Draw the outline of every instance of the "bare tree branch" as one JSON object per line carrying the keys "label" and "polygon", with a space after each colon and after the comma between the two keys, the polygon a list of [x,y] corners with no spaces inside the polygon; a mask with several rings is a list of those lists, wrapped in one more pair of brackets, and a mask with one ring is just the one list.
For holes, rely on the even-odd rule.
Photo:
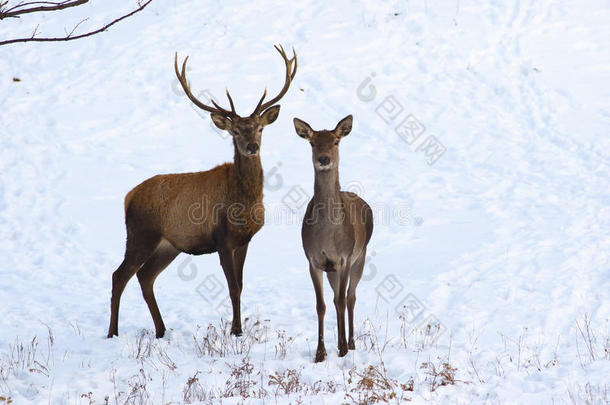
{"label": "bare tree branch", "polygon": [[[63,37],[55,37],[39,38],[35,37],[36,31],[34,33],[31,37],[25,38],[12,39],[0,41],[0,46],[14,43],[31,42],[47,42],[70,41],[94,35],[105,31],[113,25],[143,10],[153,0],[149,0],[143,3],[138,2],[138,8],[129,13],[122,16],[110,22],[98,29],[86,33],[73,36],[72,35],[74,31],[84,20],[80,22],[74,27],[70,33]],[[81,2],[85,0],[77,0]]]}
{"label": "bare tree branch", "polygon": [[85,18],[76,24],[70,32],[70,33],[65,32],[67,33],[66,38],[67,38],[71,37],[74,32],[78,27],[79,26],[84,22],[88,20],[89,20],[89,18]]}
{"label": "bare tree branch", "polygon": [[[8,0],[1,4],[0,3],[0,20],[10,17],[18,18],[22,14],[46,11],[54,11],[77,6],[87,3],[90,0],[67,0],[59,2],[41,1],[21,3],[4,11],[1,8],[7,4],[8,4]],[[28,6],[37,6],[35,7],[24,8]]]}

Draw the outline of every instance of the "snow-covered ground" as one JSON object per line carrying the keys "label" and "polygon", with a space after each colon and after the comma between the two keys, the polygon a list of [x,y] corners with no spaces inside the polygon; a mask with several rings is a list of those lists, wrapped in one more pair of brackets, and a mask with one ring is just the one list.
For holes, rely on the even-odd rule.
{"label": "snow-covered ground", "polygon": [[[534,1],[392,1],[208,2],[155,0],[145,11],[97,36],[67,43],[0,46],[0,402],[85,404],[213,402],[232,403],[349,403],[382,401],[424,403],[610,403],[610,103],[610,4],[606,1],[572,2]],[[184,96],[173,73],[173,52],[189,56],[192,89],[221,96],[228,85],[240,113],[250,112],[266,85],[272,93],[282,85],[283,66],[272,45],[278,43],[297,49],[299,70],[276,121],[264,131],[262,148],[268,221],[250,245],[244,273],[243,312],[248,319],[244,338],[226,337],[228,290],[216,255],[178,257],[156,282],[156,295],[169,331],[164,339],[154,340],[151,319],[135,278],[123,294],[118,339],[106,340],[112,274],[124,254],[123,196],[135,185],[154,174],[206,170],[233,157],[231,141],[211,128],[209,116],[195,109]],[[357,192],[373,206],[377,221],[356,306],[357,350],[337,358],[335,315],[327,286],[327,362],[315,364],[316,322],[314,294],[300,240],[302,205],[314,190],[309,145],[295,134],[291,118],[300,117],[317,129],[330,128],[351,112],[355,130],[341,143],[341,186]],[[88,15],[82,30],[108,20],[135,5],[113,0],[37,17],[33,14],[0,22],[0,39],[30,34],[39,22],[41,35],[61,34]]]}

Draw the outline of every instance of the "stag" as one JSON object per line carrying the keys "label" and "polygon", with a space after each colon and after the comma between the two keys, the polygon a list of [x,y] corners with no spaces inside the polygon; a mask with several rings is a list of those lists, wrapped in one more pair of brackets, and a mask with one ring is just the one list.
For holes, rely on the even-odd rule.
{"label": "stag", "polygon": [[213,106],[204,104],[193,95],[186,77],[187,55],[179,71],[177,53],[174,62],[175,73],[187,97],[198,107],[210,113],[212,121],[219,129],[227,131],[232,136],[234,148],[234,161],[217,166],[207,171],[189,173],[158,175],[146,180],[131,190],[125,197],[125,218],[127,234],[125,258],[112,277],[111,311],[108,337],[118,336],[118,324],[120,297],[128,281],[136,273],[144,297],[153,319],[157,338],[163,337],[166,329],[157,304],[153,290],[155,279],[176,257],[180,252],[196,255],[218,252],[220,260],[228,285],[233,313],[231,335],[241,335],[240,295],[242,291],[243,269],[249,241],[264,224],[263,189],[263,173],[259,152],[263,128],[277,120],[280,108],[276,103],[286,94],[297,70],[297,58],[293,48],[293,57],[289,59],[281,46],[275,46],[285,64],[285,83],[278,95],[265,103],[266,89],[252,114],[244,117],[237,115],[231,95],[226,91],[231,110],[224,109],[211,99]]}
{"label": "stag", "polygon": [[[304,121],[294,117],[295,132],[301,137],[309,141],[312,147],[312,158],[315,172],[314,195],[307,207],[302,226],[302,241],[316,295],[316,307],[318,319],[318,344],[314,362],[321,362],[327,357],[324,342],[324,317],[326,308],[323,293],[323,275],[325,271],[334,293],[334,303],[337,316],[339,357],[345,356],[350,348],[355,350],[353,316],[356,299],[356,288],[363,272],[367,245],[373,232],[373,218],[372,211],[368,204],[354,193],[340,191],[338,167],[339,163],[339,154],[338,149],[340,140],[351,132],[353,116],[349,115],[340,121],[334,130],[315,131]],[[345,324],[346,290],[349,325],[349,341],[346,341]]]}

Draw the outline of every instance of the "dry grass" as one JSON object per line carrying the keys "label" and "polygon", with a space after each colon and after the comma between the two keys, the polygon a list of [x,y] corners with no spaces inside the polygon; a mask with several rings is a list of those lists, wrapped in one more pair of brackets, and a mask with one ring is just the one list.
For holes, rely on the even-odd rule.
{"label": "dry grass", "polygon": [[583,317],[582,321],[577,320],[575,323],[575,329],[576,333],[575,340],[576,347],[580,363],[583,368],[587,365],[597,360],[603,359],[606,360],[610,360],[610,335],[608,332],[608,320],[606,320],[605,330],[606,330],[602,337],[599,337],[600,333],[599,330],[595,330],[592,325],[592,321],[589,315],[585,314]]}
{"label": "dry grass", "polygon": [[197,402],[202,402],[206,401],[210,399],[208,393],[202,386],[199,379],[200,371],[198,371],[191,377],[189,377],[187,381],[183,390],[183,399],[184,403],[189,404]]}
{"label": "dry grass", "polygon": [[351,369],[348,373],[349,376],[347,380],[346,398],[354,403],[359,404],[387,403],[391,402],[400,403],[411,400],[406,395],[414,390],[414,381],[411,379],[405,383],[401,383],[394,379],[388,378],[385,368],[382,366],[376,366],[370,365],[361,371],[356,368]]}
{"label": "dry grass", "polygon": [[8,352],[0,354],[0,390],[7,393],[1,396],[0,404],[12,401],[10,394],[11,390],[9,383],[10,378],[22,378],[24,374],[30,373],[39,375],[49,378],[52,372],[52,366],[54,363],[54,338],[50,329],[48,329],[48,334],[42,347],[37,336],[28,341],[23,341],[18,338],[15,339],[14,343],[8,345]]}
{"label": "dry grass", "polygon": [[442,361],[438,366],[432,362],[425,362],[421,364],[421,369],[425,370],[426,377],[425,381],[429,384],[429,388],[430,392],[434,392],[438,387],[450,385],[455,385],[457,381],[455,376],[457,368],[453,367],[446,361]]}
{"label": "dry grass", "polygon": [[219,392],[219,397],[224,398],[236,397],[247,398],[263,398],[267,396],[267,392],[262,386],[261,380],[263,375],[261,371],[254,372],[254,365],[250,362],[250,358],[244,357],[240,364],[228,365],[231,371],[229,377],[225,383],[224,389]]}
{"label": "dry grass", "polygon": [[[363,322],[357,334],[357,351],[353,353],[354,359],[363,358],[354,364],[347,358],[339,362],[340,369],[327,373],[325,377],[311,376],[313,364],[304,364],[300,367],[282,368],[283,361],[292,366],[295,358],[302,358],[301,348],[295,349],[296,340],[281,329],[269,335],[269,322],[245,320],[243,337],[230,336],[230,325],[225,322],[199,329],[193,337],[194,344],[182,345],[180,340],[156,339],[149,330],[124,339],[119,366],[110,373],[113,393],[101,396],[95,389],[73,393],[69,403],[88,404],[139,405],[157,403],[205,403],[267,401],[306,403],[315,398],[325,401],[358,404],[403,403],[415,395],[446,395],[439,389],[458,384],[484,384],[487,378],[539,373],[559,363],[558,348],[568,347],[572,349],[562,360],[580,364],[586,372],[592,364],[610,360],[610,342],[607,333],[587,316],[575,323],[574,333],[575,341],[553,342],[546,343],[525,328],[514,339],[500,334],[505,350],[498,354],[489,353],[476,363],[477,337],[472,342],[472,347],[451,357],[451,338],[448,353],[443,357],[435,357],[439,347],[431,347],[428,337],[417,338],[416,334],[390,336],[382,323],[368,319]],[[15,340],[0,357],[0,405],[14,403],[17,390],[11,391],[9,384],[20,383],[31,374],[38,383],[55,378],[54,337],[50,331],[44,341],[35,337],[27,341]],[[572,384],[556,402],[610,405],[608,385],[584,381]],[[412,372],[405,375],[403,369],[399,380],[386,370],[384,358],[389,352],[394,356],[402,354],[412,361]],[[210,368],[203,371],[185,370],[170,357],[180,355],[178,350],[189,359],[207,357],[198,361]],[[164,399],[168,375],[171,380],[169,402]],[[268,348],[274,347],[275,359],[267,361]],[[458,367],[463,368],[466,378],[462,377]],[[262,360],[255,364],[254,358]]]}
{"label": "dry grass", "polygon": [[288,369],[281,373],[277,371],[272,375],[268,375],[268,386],[276,386],[275,395],[277,397],[283,395],[289,395],[298,392],[306,391],[307,385],[302,381],[301,372],[302,371],[294,369]]}
{"label": "dry grass", "polygon": [[568,394],[569,404],[578,405],[582,404],[587,405],[610,405],[610,390],[607,384],[599,385],[587,383],[583,385],[576,385],[574,388],[568,389]]}
{"label": "dry grass", "polygon": [[294,342],[294,338],[286,336],[286,330],[277,330],[277,341],[275,345],[275,358],[281,360],[285,360],[287,354],[290,347]]}
{"label": "dry grass", "polygon": [[146,330],[142,330],[136,337],[134,341],[128,340],[127,344],[128,350],[128,358],[139,360],[141,364],[147,363],[153,365],[156,369],[158,364],[172,371],[176,370],[177,366],[167,351],[169,344],[170,343],[164,340],[156,339],[153,332]]}
{"label": "dry grass", "polygon": [[200,357],[208,356],[213,357],[224,357],[236,355],[249,355],[252,345],[263,343],[268,341],[268,322],[257,319],[253,321],[246,317],[243,324],[243,334],[239,337],[232,336],[230,333],[231,326],[229,322],[222,320],[219,328],[210,323],[204,332],[200,326],[197,327],[197,332],[193,337],[197,354]]}

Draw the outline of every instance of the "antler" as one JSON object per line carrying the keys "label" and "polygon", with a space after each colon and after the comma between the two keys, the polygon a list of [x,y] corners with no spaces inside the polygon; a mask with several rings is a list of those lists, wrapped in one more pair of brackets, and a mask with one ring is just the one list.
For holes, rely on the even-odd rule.
{"label": "antler", "polygon": [[221,114],[227,117],[233,117],[237,116],[232,99],[227,88],[226,93],[231,107],[231,111],[225,109],[221,107],[212,99],[211,102],[216,108],[207,105],[198,100],[192,93],[186,78],[186,66],[188,59],[188,55],[183,62],[181,72],[178,70],[177,53],[176,51],[174,65],[176,75],[185,93],[192,102],[200,108],[208,112]]}
{"label": "antler", "polygon": [[[291,82],[295,75],[297,70],[297,57],[295,51],[293,47],[293,56],[290,60],[288,58],[282,46],[283,45],[274,45],[275,49],[279,52],[283,59],[285,64],[286,68],[285,84],[277,96],[263,104],[263,101],[266,95],[266,88],[263,94],[252,115],[253,116],[257,114],[278,102],[286,93],[290,86]],[[291,67],[294,61],[294,69]]]}

